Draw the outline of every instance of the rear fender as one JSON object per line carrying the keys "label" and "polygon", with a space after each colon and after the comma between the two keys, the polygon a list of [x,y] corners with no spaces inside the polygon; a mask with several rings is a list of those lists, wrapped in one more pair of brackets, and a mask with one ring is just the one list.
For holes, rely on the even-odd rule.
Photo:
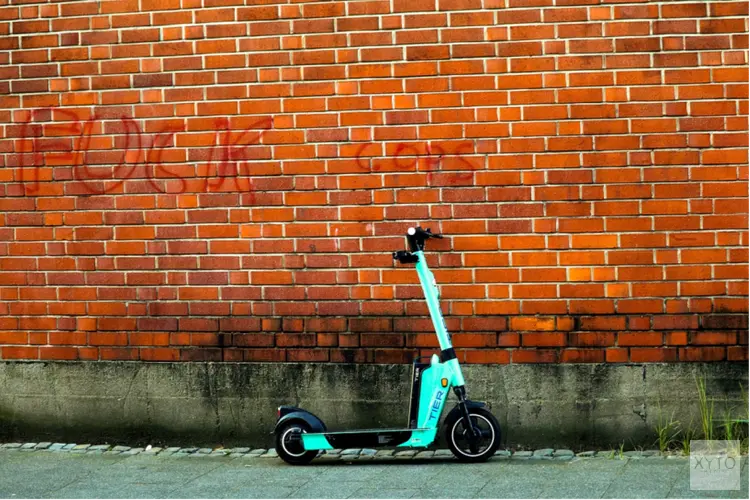
{"label": "rear fender", "polygon": [[279,410],[280,417],[277,421],[274,432],[278,431],[283,426],[290,422],[299,421],[306,423],[310,428],[312,433],[322,433],[326,432],[326,426],[318,417],[307,411],[299,408],[291,407],[281,407]]}

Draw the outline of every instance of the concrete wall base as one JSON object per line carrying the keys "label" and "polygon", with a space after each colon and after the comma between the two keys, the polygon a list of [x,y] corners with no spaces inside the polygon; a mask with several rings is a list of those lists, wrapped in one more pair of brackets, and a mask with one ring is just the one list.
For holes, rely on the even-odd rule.
{"label": "concrete wall base", "polygon": [[[271,446],[277,405],[296,404],[320,416],[330,429],[345,428],[400,427],[406,423],[411,365],[258,363],[4,362],[0,362],[0,440],[48,441],[213,446]],[[748,365],[728,362],[630,365],[610,364],[528,365],[470,365],[463,367],[470,399],[489,401],[504,430],[504,446],[585,448],[653,446],[658,418],[672,416],[686,426],[699,427],[700,418],[696,377],[706,377],[709,396],[716,400],[715,418],[722,418],[725,407],[738,417],[747,418],[746,393],[748,385]]]}

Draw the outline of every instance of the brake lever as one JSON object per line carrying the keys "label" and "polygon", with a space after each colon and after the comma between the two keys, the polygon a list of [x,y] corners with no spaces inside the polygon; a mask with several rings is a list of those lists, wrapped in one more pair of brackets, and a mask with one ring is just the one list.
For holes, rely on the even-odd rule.
{"label": "brake lever", "polygon": [[443,239],[443,235],[441,234],[432,234],[430,228],[428,228],[424,231],[428,234],[428,236],[432,238]]}

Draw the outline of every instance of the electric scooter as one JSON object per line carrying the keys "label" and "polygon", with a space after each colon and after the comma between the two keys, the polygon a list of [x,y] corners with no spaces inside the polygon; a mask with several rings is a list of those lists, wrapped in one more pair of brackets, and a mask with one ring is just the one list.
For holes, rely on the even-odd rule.
{"label": "electric scooter", "polygon": [[459,401],[445,418],[444,425],[447,444],[456,458],[465,462],[481,462],[490,458],[499,447],[501,436],[500,425],[485,403],[472,401],[467,398],[464,378],[439,305],[439,290],[424,256],[425,241],[442,236],[417,227],[409,228],[406,236],[410,250],[394,252],[393,258],[403,264],[416,264],[416,269],[440,346],[440,355],[432,354],[429,364],[420,362],[421,358],[415,359],[412,366],[412,386],[407,428],[353,430],[330,432],[320,419],[308,411],[292,406],[279,406],[275,431],[275,449],[280,458],[292,465],[308,464],[322,450],[353,448],[401,447],[426,448],[436,440],[439,422],[449,392],[452,388]]}

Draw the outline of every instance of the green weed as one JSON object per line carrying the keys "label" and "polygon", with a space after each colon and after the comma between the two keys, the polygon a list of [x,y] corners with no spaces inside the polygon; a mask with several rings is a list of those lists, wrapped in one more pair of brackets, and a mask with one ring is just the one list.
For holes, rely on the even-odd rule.
{"label": "green weed", "polygon": [[698,391],[701,419],[701,426],[703,434],[703,438],[706,440],[712,440],[714,437],[714,400],[708,398],[706,391],[706,381],[704,376],[696,377],[696,382]]}
{"label": "green weed", "polygon": [[662,411],[660,403],[659,405],[657,423],[654,429],[657,434],[657,439],[655,443],[659,445],[658,446],[660,453],[664,453],[675,443],[676,439],[680,433],[680,425],[678,421],[674,419],[674,411],[668,418]]}

